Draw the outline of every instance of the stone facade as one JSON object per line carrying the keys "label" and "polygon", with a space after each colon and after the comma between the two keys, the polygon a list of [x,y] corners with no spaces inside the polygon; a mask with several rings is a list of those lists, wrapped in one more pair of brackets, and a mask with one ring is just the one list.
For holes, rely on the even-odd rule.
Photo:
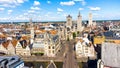
{"label": "stone facade", "polygon": [[82,16],[80,15],[80,11],[78,16],[77,23],[77,31],[81,32],[83,30],[82,27]]}
{"label": "stone facade", "polygon": [[26,56],[30,56],[31,55],[30,50],[30,49],[27,45],[26,48],[23,48],[21,44],[18,42],[17,43],[15,48],[16,50],[16,55]]}
{"label": "stone facade", "polygon": [[59,51],[61,47],[60,44],[59,36],[57,35],[56,34],[53,38],[52,37],[48,43],[47,41],[46,51],[46,55],[50,57],[55,57]]}
{"label": "stone facade", "polygon": [[8,53],[8,54],[13,55],[15,55],[15,49],[12,43],[10,42],[12,41],[10,41],[7,47]]}
{"label": "stone facade", "polygon": [[92,17],[92,13],[89,13],[89,21],[88,26],[92,26],[93,24]]}
{"label": "stone facade", "polygon": [[6,48],[1,44],[0,45],[0,52],[2,52],[6,54],[8,54],[8,52]]}
{"label": "stone facade", "polygon": [[94,58],[95,56],[95,51],[93,46],[89,41],[88,43],[85,39],[84,41],[84,37],[83,39],[81,38],[77,43],[75,46],[76,52],[76,56],[77,58],[86,57]]}
{"label": "stone facade", "polygon": [[72,18],[69,14],[67,17],[66,27],[70,29],[71,29],[72,25]]}

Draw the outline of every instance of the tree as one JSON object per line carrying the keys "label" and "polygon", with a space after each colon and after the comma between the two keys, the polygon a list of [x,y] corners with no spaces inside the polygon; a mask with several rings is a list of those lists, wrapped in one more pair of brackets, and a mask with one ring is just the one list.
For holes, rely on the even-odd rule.
{"label": "tree", "polygon": [[73,39],[75,39],[76,35],[75,31],[73,34]]}
{"label": "tree", "polygon": [[68,36],[67,41],[69,41],[70,40]]}
{"label": "tree", "polygon": [[81,32],[77,31],[77,35],[78,34]]}

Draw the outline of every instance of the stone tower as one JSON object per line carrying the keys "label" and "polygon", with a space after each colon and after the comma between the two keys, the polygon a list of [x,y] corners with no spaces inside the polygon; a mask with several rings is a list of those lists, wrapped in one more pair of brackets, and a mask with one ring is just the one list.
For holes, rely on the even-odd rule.
{"label": "stone tower", "polygon": [[77,26],[77,31],[82,31],[82,16],[80,15],[80,11],[78,15]]}
{"label": "stone tower", "polygon": [[32,19],[30,19],[30,31],[31,35],[30,33],[31,38],[30,43],[33,44],[34,40],[34,27],[32,21]]}
{"label": "stone tower", "polygon": [[89,21],[88,26],[92,26],[93,22],[92,21],[92,13],[89,13]]}
{"label": "stone tower", "polygon": [[72,18],[69,14],[67,17],[66,27],[70,29],[71,29],[72,25]]}

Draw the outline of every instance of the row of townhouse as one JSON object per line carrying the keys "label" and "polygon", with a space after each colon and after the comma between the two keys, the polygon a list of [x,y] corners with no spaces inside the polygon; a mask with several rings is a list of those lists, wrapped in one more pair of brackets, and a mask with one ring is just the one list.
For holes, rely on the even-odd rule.
{"label": "row of townhouse", "polygon": [[17,41],[19,40],[7,40],[7,41],[0,44],[0,52],[4,52],[5,54],[12,55],[25,55],[30,56],[31,54],[30,55],[30,50],[29,46],[25,43],[25,40]]}
{"label": "row of townhouse", "polygon": [[56,56],[56,55],[59,51],[61,47],[60,45],[60,41],[59,37],[57,33],[59,33],[55,30],[46,31],[44,30],[39,30],[35,31],[35,34],[33,39],[30,38],[30,35],[23,36],[18,39],[14,38],[8,39],[7,40],[5,36],[5,38],[2,38],[6,40],[2,40],[4,41],[0,43],[0,52],[2,52],[6,54],[13,55],[19,55],[26,56],[35,55],[39,53],[39,54],[43,54],[43,55],[52,57]]}

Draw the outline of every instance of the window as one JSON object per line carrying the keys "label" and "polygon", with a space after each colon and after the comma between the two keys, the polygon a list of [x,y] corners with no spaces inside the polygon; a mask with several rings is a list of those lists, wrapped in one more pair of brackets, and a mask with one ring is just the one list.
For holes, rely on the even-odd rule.
{"label": "window", "polygon": [[50,45],[49,48],[50,49],[51,49]]}
{"label": "window", "polygon": [[54,49],[54,46],[51,48]]}
{"label": "window", "polygon": [[53,53],[55,52],[53,51],[52,51]]}
{"label": "window", "polygon": [[85,53],[88,53],[88,51],[85,51]]}

